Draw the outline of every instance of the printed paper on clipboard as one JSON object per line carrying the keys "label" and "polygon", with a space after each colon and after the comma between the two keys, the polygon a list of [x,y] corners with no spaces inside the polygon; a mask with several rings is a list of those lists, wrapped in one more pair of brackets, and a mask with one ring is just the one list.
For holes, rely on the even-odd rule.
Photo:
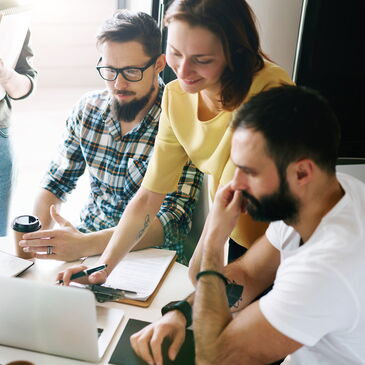
{"label": "printed paper on clipboard", "polygon": [[[126,294],[126,299],[141,301],[146,301],[153,294],[169,267],[176,257],[176,252],[163,249],[149,248],[142,250],[129,252],[121,262],[116,267],[109,276],[104,285],[110,287],[127,291]],[[98,258],[91,257],[86,259],[83,263],[88,266],[93,266]],[[136,294],[128,293],[128,291],[136,292]]]}

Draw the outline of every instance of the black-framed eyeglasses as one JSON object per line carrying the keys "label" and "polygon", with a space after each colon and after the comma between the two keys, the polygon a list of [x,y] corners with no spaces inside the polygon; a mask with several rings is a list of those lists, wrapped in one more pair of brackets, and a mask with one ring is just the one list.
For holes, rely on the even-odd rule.
{"label": "black-framed eyeglasses", "polygon": [[[116,80],[119,74],[122,74],[125,80],[132,82],[137,82],[143,80],[143,72],[155,63],[159,55],[152,57],[150,61],[143,67],[136,67],[130,66],[122,68],[116,68],[105,66],[96,66],[96,68],[103,79],[107,81],[112,81]],[[100,63],[101,59],[100,57],[98,64]]]}

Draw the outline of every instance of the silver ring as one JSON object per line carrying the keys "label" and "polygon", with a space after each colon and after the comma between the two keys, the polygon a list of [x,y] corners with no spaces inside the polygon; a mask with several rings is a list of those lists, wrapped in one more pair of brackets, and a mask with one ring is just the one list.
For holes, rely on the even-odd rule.
{"label": "silver ring", "polygon": [[52,255],[53,253],[53,246],[47,246],[47,255]]}

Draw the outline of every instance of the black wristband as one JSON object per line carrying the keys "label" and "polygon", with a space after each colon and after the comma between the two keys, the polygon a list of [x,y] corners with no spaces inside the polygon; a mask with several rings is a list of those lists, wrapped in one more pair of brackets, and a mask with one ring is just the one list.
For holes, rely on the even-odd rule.
{"label": "black wristband", "polygon": [[181,312],[184,316],[186,320],[186,327],[189,327],[192,323],[192,310],[191,306],[188,301],[182,300],[184,301],[174,301],[169,303],[163,307],[162,306],[161,313],[163,315],[172,310],[177,310]]}
{"label": "black wristband", "polygon": [[207,271],[202,271],[197,274],[196,277],[197,282],[201,276],[208,275],[213,275],[218,277],[223,280],[225,285],[227,286],[228,285],[228,281],[226,277],[221,273],[217,271],[211,270],[205,270]]}

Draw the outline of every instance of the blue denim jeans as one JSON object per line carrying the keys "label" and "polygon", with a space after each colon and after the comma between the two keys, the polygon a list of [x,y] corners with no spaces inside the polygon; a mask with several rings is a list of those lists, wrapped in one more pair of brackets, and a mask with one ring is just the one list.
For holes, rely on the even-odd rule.
{"label": "blue denim jeans", "polygon": [[7,232],[8,228],[8,217],[10,200],[11,190],[12,175],[13,165],[13,160],[10,141],[8,132],[8,128],[0,128],[0,236],[5,236]]}

